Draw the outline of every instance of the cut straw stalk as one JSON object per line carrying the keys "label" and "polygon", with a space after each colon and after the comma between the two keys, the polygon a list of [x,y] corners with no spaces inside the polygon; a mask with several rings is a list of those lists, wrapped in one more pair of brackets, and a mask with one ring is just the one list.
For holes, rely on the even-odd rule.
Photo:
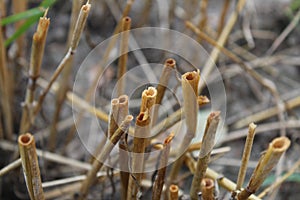
{"label": "cut straw stalk", "polygon": [[149,88],[143,91],[142,94],[142,99],[141,103],[140,112],[146,112],[146,111],[150,113],[152,106],[154,106],[156,101],[157,93],[157,92],[156,88],[152,87],[149,87]]}
{"label": "cut straw stalk", "polygon": [[129,17],[124,17],[122,20],[121,28],[122,32],[121,35],[120,54],[121,55],[119,59],[118,66],[118,83],[117,92],[118,96],[124,94],[125,90],[126,82],[125,77],[123,77],[127,70],[128,49],[129,38],[131,23],[131,18]]}
{"label": "cut straw stalk", "polygon": [[[199,71],[195,71],[191,72],[188,72],[183,75],[182,76],[183,101],[185,122],[187,127],[187,130],[182,142],[179,148],[179,153],[185,152],[187,147],[188,147],[193,138],[194,138],[197,126],[198,106],[197,98],[198,96],[198,84],[200,79],[200,75]],[[174,163],[171,170],[169,183],[175,181],[180,169],[184,159],[183,153]]]}
{"label": "cut straw stalk", "polygon": [[155,125],[156,121],[158,116],[159,106],[161,103],[165,93],[166,88],[167,88],[171,73],[175,68],[176,66],[176,62],[174,59],[170,58],[165,61],[161,76],[159,82],[156,89],[157,89],[157,94],[155,102],[156,106],[154,107],[154,111],[153,116],[152,125]]}
{"label": "cut straw stalk", "polygon": [[198,194],[201,190],[201,183],[204,177],[207,168],[211,153],[212,150],[215,142],[215,137],[218,125],[220,118],[220,112],[212,112],[208,117],[206,126],[204,134],[202,139],[202,143],[196,168],[194,175],[190,192],[191,199],[193,200],[197,200],[198,198]]}
{"label": "cut straw stalk", "polygon": [[172,184],[171,186],[170,184],[169,191],[169,199],[172,200],[178,200],[179,194],[178,196],[179,190],[179,189],[177,185]]}
{"label": "cut straw stalk", "polygon": [[4,122],[3,126],[6,138],[10,140],[12,140],[13,128],[12,115],[11,102],[10,79],[9,72],[6,64],[6,50],[4,44],[3,36],[2,32],[2,28],[0,28],[0,90],[1,98],[0,103],[2,110],[0,113],[0,115],[2,111]]}
{"label": "cut straw stalk", "polygon": [[208,178],[204,178],[201,183],[201,199],[206,200],[214,200],[216,199],[214,194],[215,190],[215,184],[213,179]]}
{"label": "cut straw stalk", "polygon": [[261,185],[272,169],[278,162],[283,153],[289,148],[291,142],[288,138],[283,136],[284,137],[280,137],[276,138],[270,143],[268,148],[265,154],[262,155],[256,168],[254,171],[246,189],[242,190],[238,195],[238,199],[241,200],[246,200],[250,195],[255,193]]}
{"label": "cut straw stalk", "polygon": [[144,156],[146,144],[147,137],[149,137],[150,131],[150,117],[148,112],[141,112],[138,116],[136,120],[135,131],[133,137],[134,135],[133,142],[133,149],[131,153],[132,157],[132,163],[130,163],[131,169],[131,175],[129,178],[128,188],[127,193],[127,200],[131,200],[136,199],[139,188],[139,187],[136,185],[141,183],[142,175],[144,164]]}
{"label": "cut straw stalk", "polygon": [[[57,124],[59,120],[61,111],[62,106],[63,107],[66,96],[67,93],[70,87],[70,81],[73,63],[73,58],[71,58],[66,64],[64,68],[61,73],[62,74],[59,80],[58,79],[59,83],[60,86],[56,94],[55,103],[55,108],[53,116],[52,126],[50,132],[48,147],[49,150],[52,151],[54,150],[56,146],[57,136]],[[73,33],[75,28],[77,19],[79,15],[81,7],[83,3],[83,0],[73,0],[72,3],[72,10],[70,23],[69,28],[67,44],[67,47],[69,47],[72,40]]]}
{"label": "cut straw stalk", "polygon": [[155,181],[153,186],[152,195],[152,200],[159,200],[161,199],[161,195],[163,188],[166,171],[166,168],[168,163],[168,159],[170,151],[170,143],[172,140],[174,136],[174,135],[172,132],[165,140],[163,145],[160,150],[162,151],[161,154],[159,163],[159,167]]}
{"label": "cut straw stalk", "polygon": [[26,183],[28,192],[31,199],[34,200],[43,200],[44,198],[44,194],[43,192],[41,180],[39,167],[38,162],[34,137],[29,133],[25,133],[27,134],[20,135],[18,139],[20,154]]}
{"label": "cut straw stalk", "polygon": [[79,198],[77,199],[85,199],[88,193],[89,188],[92,186],[95,181],[97,172],[102,168],[103,164],[102,162],[104,162],[108,157],[110,153],[116,144],[127,130],[130,124],[133,119],[133,116],[129,115],[128,114],[120,126],[115,132],[112,137],[108,140],[103,148],[102,152],[97,156],[97,160],[96,158],[93,163],[92,168],[87,174],[87,178],[83,181],[82,186],[80,190]]}
{"label": "cut straw stalk", "polygon": [[41,108],[43,102],[46,96],[53,84],[56,80],[60,74],[61,72],[69,61],[74,55],[78,46],[80,39],[82,33],[90,10],[91,6],[88,1],[86,4],[81,7],[81,10],[74,30],[72,39],[70,47],[68,51],[62,60],[52,76],[47,86],[43,91],[39,98],[37,105],[34,110],[33,116],[35,117],[37,115]]}
{"label": "cut straw stalk", "polygon": [[237,185],[236,190],[240,190],[241,189],[244,182],[245,177],[247,169],[247,167],[251,152],[254,138],[255,133],[256,129],[257,126],[253,123],[252,122],[249,126],[249,129],[245,145],[243,155],[239,172],[237,181]]}
{"label": "cut straw stalk", "polygon": [[109,116],[108,129],[108,137],[110,138],[114,133],[117,130],[118,126],[117,122],[118,118],[119,106],[119,99],[115,98],[111,100],[111,108]]}
{"label": "cut straw stalk", "polygon": [[25,128],[28,127],[31,122],[32,108],[33,110],[34,97],[36,86],[36,81],[38,78],[40,74],[40,70],[43,57],[44,53],[44,50],[47,34],[50,22],[50,19],[45,17],[41,17],[38,24],[37,29],[33,36],[32,47],[31,52],[29,74],[29,78],[27,86],[25,101],[23,104],[23,108],[22,113],[20,129],[19,133],[22,134],[28,131],[29,130]]}

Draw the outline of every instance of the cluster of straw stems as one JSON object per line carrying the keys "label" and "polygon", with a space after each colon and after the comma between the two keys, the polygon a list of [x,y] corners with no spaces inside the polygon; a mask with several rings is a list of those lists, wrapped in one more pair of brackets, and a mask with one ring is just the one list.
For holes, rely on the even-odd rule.
{"label": "cluster of straw stems", "polygon": [[[108,116],[102,111],[89,105],[89,101],[91,97],[91,92],[83,99],[68,91],[64,81],[70,76],[73,57],[75,53],[91,7],[89,2],[83,5],[81,0],[73,0],[72,17],[67,52],[48,82],[43,81],[39,76],[48,29],[50,21],[47,17],[47,12],[40,19],[33,38],[26,95],[24,100],[18,140],[20,158],[1,170],[2,175],[22,164],[29,196],[31,200],[48,198],[58,195],[53,191],[44,193],[43,188],[52,184],[65,183],[77,181],[82,181],[71,185],[57,192],[74,192],[80,190],[75,199],[86,199],[92,186],[96,184],[98,179],[103,176],[102,172],[105,167],[102,162],[106,160],[114,147],[118,144],[120,149],[142,155],[149,146],[162,151],[158,160],[158,169],[152,186],[152,199],[157,200],[163,197],[173,200],[178,199],[181,194],[177,179],[181,167],[185,163],[193,174],[193,179],[189,194],[191,199],[196,200],[200,198],[210,200],[218,198],[217,186],[219,185],[232,193],[232,198],[240,200],[248,199],[260,199],[254,195],[272,169],[289,146],[290,142],[288,138],[284,137],[275,138],[260,159],[247,186],[243,188],[247,165],[250,155],[256,127],[252,122],[249,126],[249,130],[240,167],[236,184],[208,167],[215,142],[215,137],[220,118],[220,112],[214,111],[208,116],[203,137],[196,147],[199,152],[197,160],[189,156],[188,152],[196,146],[190,146],[191,141],[196,135],[199,107],[210,102],[207,97],[199,96],[199,89],[200,71],[187,72],[181,76],[181,81],[183,96],[183,111],[179,110],[163,122],[169,129],[180,120],[180,115],[184,116],[187,129],[185,135],[177,153],[185,152],[172,164],[169,176],[166,178],[167,167],[172,139],[177,136],[172,133],[159,143],[153,144],[153,139],[149,139],[151,128],[161,125],[156,123],[158,116],[158,107],[154,104],[161,104],[172,71],[176,66],[176,61],[171,58],[165,62],[158,86],[145,89],[142,93],[140,110],[139,115],[135,118],[128,113],[128,96],[124,95],[125,81],[118,85],[117,89],[119,97],[111,100],[111,111]],[[108,123],[107,141],[96,150],[96,158],[89,164],[67,158],[48,152],[42,152],[36,149],[34,136],[28,132],[35,123],[35,119],[40,111],[46,96],[51,89],[57,94],[55,113],[59,116],[60,106],[65,99],[70,100],[81,109],[81,114],[85,111],[91,112],[104,121]],[[142,187],[146,184],[143,172],[147,159],[142,156],[133,156],[129,161],[120,150],[119,164],[121,169],[120,174],[120,182],[121,198],[129,200],[139,198]],[[0,28],[1,72],[1,100],[2,116],[4,116],[4,126],[0,125],[1,136],[9,140],[13,140],[12,127],[12,120],[10,104],[11,98],[11,92],[9,87],[10,75],[6,63],[6,53],[3,42],[2,33]],[[239,64],[266,87],[270,88],[271,92],[276,93],[262,78],[247,66],[241,63],[237,57],[223,47],[225,41],[236,19],[238,13],[244,5],[246,1],[240,0],[236,11],[229,20],[230,24],[222,31],[222,23],[219,30],[220,40],[215,42],[188,21],[186,25],[196,33],[200,39],[204,39],[216,47],[213,54],[215,60],[221,51]],[[57,180],[53,182],[42,182],[37,155],[49,160],[69,164],[87,171],[85,176],[75,177],[71,180]],[[122,19],[115,29],[115,33],[122,32],[122,36],[118,69],[118,78],[122,77],[127,70],[127,56],[129,32],[131,25],[131,19],[127,16],[134,0],[127,2]],[[51,152],[55,148],[56,132],[55,127],[51,132],[48,147]],[[41,85],[44,89],[36,100],[35,96],[37,84]],[[130,132],[133,136],[132,146],[128,146],[126,134]],[[208,1],[202,1],[201,9],[205,14]],[[103,60],[106,60],[115,41],[112,41]],[[204,27],[207,19],[203,18],[200,23],[200,27]],[[130,127],[131,121],[135,121],[135,128]],[[204,71],[206,76],[209,72],[211,67],[206,67],[208,71]],[[57,80],[61,73],[63,78]]]}

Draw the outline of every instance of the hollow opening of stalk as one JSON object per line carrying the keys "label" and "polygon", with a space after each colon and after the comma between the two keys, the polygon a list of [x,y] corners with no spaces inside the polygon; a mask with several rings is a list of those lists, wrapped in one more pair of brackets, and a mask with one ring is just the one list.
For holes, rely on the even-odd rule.
{"label": "hollow opening of stalk", "polygon": [[148,96],[152,96],[156,93],[155,92],[153,88],[149,88],[146,92],[146,95]]}
{"label": "hollow opening of stalk", "polygon": [[193,80],[194,78],[194,74],[193,73],[189,73],[188,75],[187,73],[186,79],[189,80]]}
{"label": "hollow opening of stalk", "polygon": [[275,143],[273,145],[274,148],[278,148],[279,149],[283,147],[285,145],[285,141],[283,140],[279,140],[275,141]]}
{"label": "hollow opening of stalk", "polygon": [[138,120],[141,121],[143,120],[145,114],[144,113],[140,113],[138,116]]}
{"label": "hollow opening of stalk", "polygon": [[177,192],[178,191],[178,187],[175,185],[171,185],[170,188],[171,192]]}
{"label": "hollow opening of stalk", "polygon": [[121,96],[119,99],[119,103],[121,104],[125,103],[127,98],[125,96]]}
{"label": "hollow opening of stalk", "polygon": [[26,145],[26,144],[30,143],[32,137],[30,135],[26,134],[24,135],[22,135],[20,139],[21,142]]}
{"label": "hollow opening of stalk", "polygon": [[209,179],[205,179],[204,182],[204,186],[207,187],[212,187],[214,185],[213,181]]}

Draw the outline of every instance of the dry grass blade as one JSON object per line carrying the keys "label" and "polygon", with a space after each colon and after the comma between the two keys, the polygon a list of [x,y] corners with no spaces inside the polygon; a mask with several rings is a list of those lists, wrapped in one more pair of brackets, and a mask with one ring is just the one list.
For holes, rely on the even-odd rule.
{"label": "dry grass blade", "polygon": [[217,33],[217,34],[219,37],[224,27],[224,25],[227,13],[229,8],[230,2],[230,0],[225,0],[224,3],[221,13],[218,24]]}
{"label": "dry grass blade", "polygon": [[241,200],[246,200],[250,195],[255,193],[261,185],[272,169],[278,162],[284,152],[288,149],[290,145],[290,141],[288,138],[284,137],[278,137],[280,138],[276,138],[270,143],[268,148],[266,152],[262,155],[256,168],[254,171],[246,189],[242,190],[238,195],[238,199]]}
{"label": "dry grass blade", "polygon": [[48,30],[50,23],[50,19],[45,17],[41,17],[38,24],[37,29],[33,36],[32,47],[31,51],[30,64],[29,72],[28,74],[29,78],[27,86],[26,94],[24,103],[23,104],[21,123],[20,127],[19,134],[23,134],[29,130],[25,128],[30,126],[34,105],[33,105],[35,97],[36,80],[38,79],[40,74],[40,70],[44,53],[44,50],[47,36]]}
{"label": "dry grass blade", "polygon": [[118,65],[118,80],[119,80],[117,88],[117,92],[118,96],[123,95],[125,91],[126,83],[125,77],[123,77],[127,70],[128,49],[129,36],[130,32],[131,22],[131,18],[129,17],[124,17],[122,20],[122,25],[121,31],[122,31],[121,35],[120,54]]}
{"label": "dry grass blade", "polygon": [[201,183],[204,177],[207,168],[211,153],[212,150],[215,142],[215,137],[218,125],[220,118],[220,112],[212,112],[209,116],[207,120],[207,122],[204,134],[202,139],[202,143],[199,156],[196,167],[196,171],[195,171],[190,192],[191,199],[196,200],[198,199],[198,194],[201,190]]}
{"label": "dry grass blade", "polygon": [[237,186],[236,190],[240,190],[241,189],[244,182],[245,177],[247,168],[247,166],[250,156],[252,148],[252,146],[254,138],[256,127],[257,126],[253,123],[252,122],[249,126],[249,129],[245,145],[243,155],[239,172],[237,182]]}
{"label": "dry grass blade", "polygon": [[159,166],[156,179],[153,186],[152,195],[152,200],[159,200],[161,199],[161,195],[163,188],[166,171],[166,168],[168,163],[168,159],[170,150],[170,143],[172,140],[174,136],[174,135],[172,132],[165,140],[163,145],[161,149],[162,152],[160,157]]}
{"label": "dry grass blade", "polygon": [[22,164],[21,159],[18,159],[16,160],[4,167],[0,170],[0,177],[14,169],[18,167]]}
{"label": "dry grass blade", "polygon": [[29,195],[32,200],[41,200],[45,199],[44,196],[41,180],[40,173],[37,156],[34,137],[31,134],[27,133],[26,134],[20,135],[18,139],[20,154],[26,183]]}
{"label": "dry grass blade", "polygon": [[208,0],[202,0],[200,3],[200,7],[201,19],[199,23],[199,29],[204,31],[206,27],[207,23],[207,14]]}
{"label": "dry grass blade", "polygon": [[89,189],[95,181],[96,175],[98,171],[102,168],[103,164],[102,162],[103,162],[108,158],[109,154],[125,132],[127,132],[127,130],[130,124],[133,119],[133,116],[129,115],[128,115],[117,130],[115,132],[112,136],[106,143],[102,151],[93,162],[92,167],[87,174],[87,178],[83,181],[82,186],[80,190],[79,198],[77,199],[86,199],[87,194]]}

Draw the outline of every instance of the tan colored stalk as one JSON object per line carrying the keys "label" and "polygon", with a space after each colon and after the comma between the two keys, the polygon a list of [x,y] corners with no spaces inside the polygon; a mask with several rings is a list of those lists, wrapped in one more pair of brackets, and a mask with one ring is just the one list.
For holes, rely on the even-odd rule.
{"label": "tan colored stalk", "polygon": [[143,91],[142,94],[142,99],[141,103],[140,112],[146,112],[148,110],[150,113],[150,109],[155,105],[156,100],[157,92],[156,88],[152,87],[149,87],[149,88]]}
{"label": "tan colored stalk", "polygon": [[155,102],[155,105],[152,123],[154,125],[156,122],[158,114],[159,109],[159,105],[160,105],[164,96],[166,88],[167,88],[171,73],[175,68],[176,66],[176,62],[174,59],[170,58],[165,61],[161,76],[158,84],[156,90],[157,90],[157,94]]}
{"label": "tan colored stalk", "polygon": [[290,170],[278,179],[272,184],[261,192],[258,196],[260,198],[262,198],[270,192],[278,187],[290,176],[299,168],[300,164],[300,160],[299,160],[289,169]]}
{"label": "tan colored stalk", "polygon": [[268,148],[266,152],[262,155],[256,168],[253,173],[251,178],[246,189],[242,190],[238,195],[238,199],[241,200],[246,200],[250,195],[255,193],[261,185],[272,169],[278,162],[282,155],[289,147],[291,142],[288,138],[283,136],[284,137],[280,137],[276,138],[270,143]]}
{"label": "tan colored stalk", "polygon": [[217,34],[219,37],[224,27],[226,16],[229,8],[230,2],[230,0],[225,0],[223,6],[219,20],[218,25],[217,32]]}
{"label": "tan colored stalk", "polygon": [[[239,14],[245,6],[246,0],[239,0],[237,3],[237,5],[235,11],[231,14],[227,23],[221,33],[217,41],[217,43],[218,45],[223,47],[225,44],[229,35],[237,20]],[[220,52],[219,48],[217,48],[215,47],[211,53],[210,55],[210,59],[208,59],[203,68],[202,73],[202,78],[203,76],[205,80],[207,80],[214,66],[219,56]],[[200,92],[199,90],[200,94],[205,85],[204,81],[201,81],[200,84]]]}
{"label": "tan colored stalk", "polygon": [[1,100],[0,100],[4,122],[3,126],[5,135],[7,139],[12,140],[13,128],[12,113],[11,102],[10,79],[10,75],[6,63],[7,65],[6,58],[6,50],[4,44],[3,36],[2,32],[2,28],[0,28],[0,79],[0,88]]}
{"label": "tan colored stalk", "polygon": [[[23,1],[18,0],[14,0],[12,1],[13,5],[13,8],[14,14],[20,13],[26,11],[27,9],[27,5],[28,1],[26,0],[21,0]],[[24,34],[20,36],[16,39],[17,48],[16,57],[20,57],[24,56],[25,39],[26,35],[27,34]],[[21,20],[15,23],[15,30],[17,30],[24,24],[24,20]]]}
{"label": "tan colored stalk", "polygon": [[0,170],[0,177],[9,172],[12,170],[13,170],[18,167],[22,164],[21,159],[18,159],[16,160],[4,167]]}
{"label": "tan colored stalk", "polygon": [[111,100],[111,108],[109,117],[108,128],[108,137],[110,138],[118,128],[118,120],[119,104],[119,99],[115,98]]}
{"label": "tan colored stalk", "polygon": [[127,70],[128,49],[129,36],[130,32],[131,22],[131,18],[129,17],[124,17],[122,20],[122,25],[121,31],[123,32],[119,34],[121,34],[120,54],[118,65],[118,80],[117,95],[119,96],[124,94],[126,85],[125,86],[126,82],[125,77],[123,77]]}
{"label": "tan colored stalk", "polygon": [[86,4],[82,6],[73,34],[73,35],[70,47],[67,53],[62,60],[52,76],[47,87],[43,91],[39,98],[37,105],[34,110],[34,116],[36,116],[40,110],[43,102],[45,98],[51,87],[58,77],[68,62],[74,55],[78,46],[80,39],[80,37],[82,33],[88,16],[91,6],[88,2]]}
{"label": "tan colored stalk", "polygon": [[[103,58],[99,64],[100,66],[96,74],[95,78],[92,83],[85,95],[84,99],[88,102],[91,100],[93,93],[97,87],[99,78],[103,72],[103,65],[107,62],[111,52],[116,43],[117,39],[117,37],[113,37],[109,42],[107,47],[103,56]],[[127,0],[126,5],[122,14],[122,17],[128,16],[129,13],[134,2],[134,0]],[[74,123],[67,135],[68,140],[66,140],[65,145],[66,147],[72,138],[73,139],[76,129],[75,123]],[[122,20],[120,20],[115,28],[113,33],[112,35],[118,34],[119,33],[121,28]],[[78,115],[77,119],[76,120],[77,124],[81,122],[84,113],[85,112],[81,110]]]}
{"label": "tan colored stalk", "polygon": [[166,172],[166,167],[167,167],[170,150],[171,145],[170,144],[174,136],[174,135],[172,132],[165,140],[163,145],[161,149],[162,153],[161,154],[159,163],[159,167],[155,181],[153,186],[152,195],[152,200],[159,200],[161,199],[161,195],[164,183],[165,176]]}
{"label": "tan colored stalk", "polygon": [[88,193],[89,188],[93,185],[96,179],[96,175],[98,171],[102,168],[103,164],[102,162],[104,162],[108,157],[110,153],[116,144],[127,130],[130,124],[133,119],[133,116],[129,115],[128,114],[120,126],[115,132],[110,139],[111,140],[108,140],[103,148],[102,152],[97,156],[97,159],[95,159],[92,165],[92,167],[87,174],[87,178],[83,181],[82,186],[80,190],[80,195],[78,199],[83,200],[81,199],[86,199],[86,197]]}
{"label": "tan colored stalk", "polygon": [[251,152],[254,138],[256,129],[257,126],[253,123],[252,122],[249,126],[249,129],[245,145],[242,159],[239,172],[237,181],[237,185],[236,190],[240,190],[242,188],[244,181],[247,169],[247,167]]}
{"label": "tan colored stalk", "polygon": [[178,200],[179,194],[178,196],[179,190],[179,189],[177,185],[172,184],[171,186],[170,184],[169,191],[169,199],[172,200]]}
{"label": "tan colored stalk", "polygon": [[0,19],[4,18],[6,15],[7,14],[6,9],[6,5],[4,0],[1,0],[0,3]]}
{"label": "tan colored stalk", "polygon": [[[278,118],[281,124],[280,133],[281,135],[285,135],[286,129],[285,131],[284,124],[285,120],[284,115],[284,105],[276,86],[274,82],[262,76],[258,73],[250,66],[249,65],[244,63],[240,58],[230,51],[217,43],[217,42],[204,33],[196,27],[190,22],[186,22],[186,26],[191,29],[200,37],[204,39],[213,46],[221,51],[232,60],[237,63],[238,63],[241,68],[251,76],[271,93],[275,100]],[[255,119],[250,119],[253,120]]]}
{"label": "tan colored stalk", "polygon": [[[121,183],[121,198],[122,200],[126,200],[127,196],[127,191],[129,178],[128,159],[128,150],[126,147],[125,135],[123,135],[119,142],[119,150],[120,148],[119,155],[120,177]],[[124,116],[128,115],[129,110],[128,109],[128,96],[126,95],[122,95],[118,98],[119,102],[119,107],[118,118],[117,123],[120,124],[120,120],[121,122],[124,118]]]}
{"label": "tan colored stalk", "polygon": [[[198,104],[197,100],[198,94],[198,86],[200,78],[200,74],[199,71],[194,71],[192,72],[188,72],[183,75],[182,74],[182,79],[183,101],[183,105],[185,121],[187,128],[187,130],[182,142],[179,148],[179,153],[184,153],[192,140],[194,138],[197,126],[198,110]],[[178,174],[184,160],[184,154],[182,154],[173,164],[170,174],[170,183],[175,180]]]}
{"label": "tan colored stalk", "polygon": [[[55,103],[55,109],[54,111],[52,125],[49,138],[48,147],[50,151],[54,150],[56,145],[57,129],[57,124],[59,120],[62,106],[64,105],[65,97],[66,99],[66,94],[70,87],[70,80],[73,62],[73,58],[70,58],[63,70],[62,70],[60,79],[58,80],[60,86],[56,94]],[[83,0],[73,0],[72,3],[72,8],[71,19],[69,27],[68,34],[67,47],[69,47],[72,40],[73,34],[76,24],[77,19],[79,15],[81,7],[83,3]]]}
{"label": "tan colored stalk", "polygon": [[130,163],[131,169],[131,175],[129,178],[128,188],[127,193],[127,200],[131,200],[136,199],[139,187],[138,189],[137,183],[138,184],[140,185],[142,179],[142,175],[144,164],[144,156],[145,150],[146,140],[150,133],[150,117],[148,112],[141,112],[138,116],[136,120],[136,123],[133,142],[133,148],[131,153],[132,155],[132,163]]}
{"label": "tan colored stalk", "polygon": [[23,170],[28,192],[31,200],[41,200],[45,199],[44,196],[41,179],[40,174],[39,166],[36,151],[36,149],[34,137],[29,133],[27,133],[19,136],[18,140],[20,155],[21,157]]}
{"label": "tan colored stalk", "polygon": [[215,187],[214,180],[213,180],[209,178],[204,178],[201,183],[201,199],[206,200],[214,200],[216,199],[214,193]]}
{"label": "tan colored stalk", "polygon": [[208,0],[201,0],[200,5],[200,9],[201,19],[199,23],[199,29],[204,31],[207,24],[207,14]]}
{"label": "tan colored stalk", "polygon": [[[44,53],[44,49],[46,41],[49,26],[50,22],[50,19],[45,16],[41,17],[38,24],[37,29],[33,36],[31,54],[30,61],[30,65],[28,74],[29,78],[27,86],[26,94],[24,103],[23,104],[21,123],[20,127],[19,134],[23,134],[29,130],[25,128],[30,126],[26,125],[31,123],[33,105],[35,97],[36,81],[39,78],[40,74],[40,70]],[[46,16],[46,11],[45,14]]]}
{"label": "tan colored stalk", "polygon": [[201,190],[201,183],[204,177],[207,168],[211,153],[212,150],[215,142],[215,137],[218,125],[220,118],[220,112],[213,112],[208,116],[205,131],[202,139],[202,143],[196,167],[196,171],[195,171],[190,191],[190,195],[192,200],[198,200],[198,194]]}

